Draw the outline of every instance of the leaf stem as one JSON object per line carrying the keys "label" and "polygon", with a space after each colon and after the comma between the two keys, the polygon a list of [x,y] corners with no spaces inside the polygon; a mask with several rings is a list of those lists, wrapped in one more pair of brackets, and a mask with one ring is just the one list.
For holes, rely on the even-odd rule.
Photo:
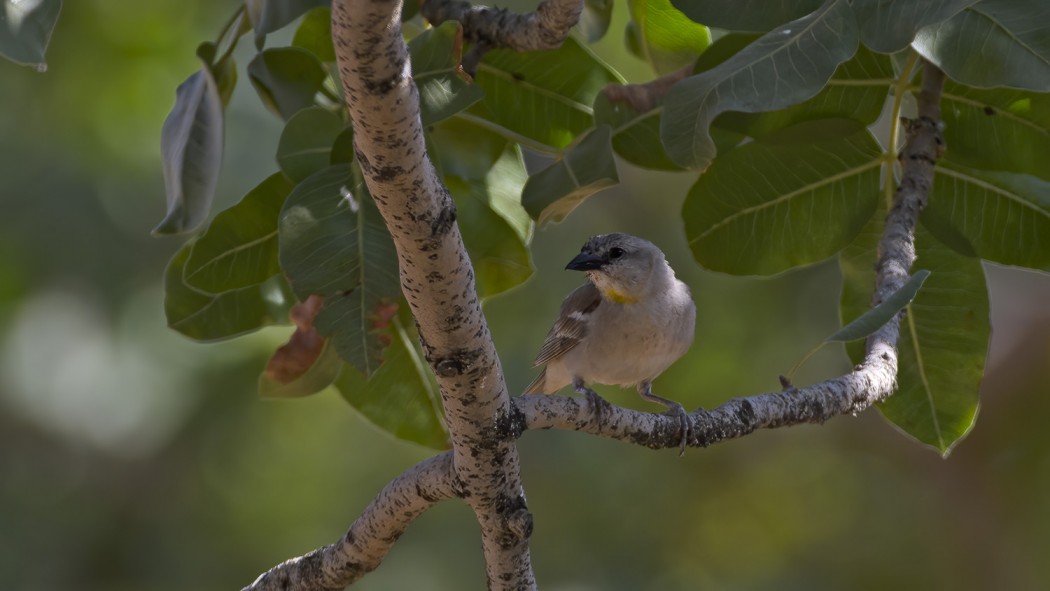
{"label": "leaf stem", "polygon": [[900,75],[893,84],[894,94],[894,103],[891,111],[890,136],[887,148],[884,157],[886,167],[884,177],[884,193],[887,209],[892,208],[894,195],[896,187],[894,169],[896,161],[897,148],[900,126],[900,116],[904,93],[909,90],[909,83],[918,60],[918,54],[912,51]]}

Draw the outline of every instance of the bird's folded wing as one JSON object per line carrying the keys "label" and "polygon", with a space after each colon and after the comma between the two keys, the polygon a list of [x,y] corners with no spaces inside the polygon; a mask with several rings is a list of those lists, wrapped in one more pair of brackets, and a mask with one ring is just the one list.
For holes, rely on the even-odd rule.
{"label": "bird's folded wing", "polygon": [[601,297],[597,288],[589,282],[575,290],[563,301],[560,312],[559,317],[549,332],[542,347],[534,362],[534,366],[542,365],[565,354],[576,346],[586,334],[588,317],[598,306],[601,302]]}

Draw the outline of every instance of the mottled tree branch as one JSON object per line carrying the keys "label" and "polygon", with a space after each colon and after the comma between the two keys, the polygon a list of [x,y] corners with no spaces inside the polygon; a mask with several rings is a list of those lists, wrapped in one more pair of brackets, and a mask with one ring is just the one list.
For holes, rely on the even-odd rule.
{"label": "mottled tree branch", "polygon": [[583,8],[583,0],[543,0],[532,13],[518,14],[505,9],[477,6],[462,0],[425,0],[421,2],[420,13],[430,22],[435,25],[451,20],[459,21],[463,26],[465,38],[489,49],[504,48],[520,51],[533,51],[554,49],[560,46],[578,20]]}
{"label": "mottled tree branch", "polygon": [[332,591],[342,589],[378,567],[392,546],[413,520],[436,503],[460,494],[455,487],[452,469],[452,453],[446,452],[423,461],[390,482],[366,508],[343,537],[337,542],[279,564],[263,574],[244,590],[254,591],[301,590]]}
{"label": "mottled tree branch", "polygon": [[634,84],[611,84],[606,86],[602,92],[612,103],[620,103],[628,105],[631,109],[639,113],[643,113],[654,109],[671,88],[678,82],[691,74],[695,64],[691,63],[677,70],[644,83]]}
{"label": "mottled tree branch", "polygon": [[[532,524],[523,499],[514,440],[528,429],[571,429],[615,438],[652,448],[677,448],[680,436],[678,419],[607,405],[598,416],[584,399],[559,396],[523,396],[510,401],[474,288],[473,275],[455,223],[455,208],[425,155],[418,114],[418,98],[409,73],[406,50],[398,29],[399,2],[387,0],[334,0],[333,23],[340,69],[353,119],[357,154],[371,191],[394,236],[401,265],[402,285],[416,318],[427,358],[438,377],[455,449],[425,461],[391,482],[356,520],[342,540],[276,566],[246,589],[338,590],[375,568],[410,522],[437,501],[453,497],[466,499],[480,520],[490,588],[534,589],[527,543]],[[821,422],[838,415],[854,414],[891,395],[896,388],[898,335],[904,310],[868,338],[864,361],[848,374],[804,388],[734,399],[712,410],[691,412],[691,446],[702,447],[751,433],[757,429]],[[939,105],[945,75],[934,66],[925,62],[916,120],[904,120],[907,142],[899,156],[903,174],[879,247],[873,306],[903,286],[915,260],[914,229],[933,182],[933,168],[943,149]]]}

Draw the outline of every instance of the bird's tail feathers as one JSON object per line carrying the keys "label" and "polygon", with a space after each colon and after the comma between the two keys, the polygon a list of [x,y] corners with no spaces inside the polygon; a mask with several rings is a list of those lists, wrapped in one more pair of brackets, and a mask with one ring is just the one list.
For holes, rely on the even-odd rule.
{"label": "bird's tail feathers", "polygon": [[546,367],[544,367],[539,374],[525,390],[525,394],[546,394],[549,392],[545,392],[546,372]]}

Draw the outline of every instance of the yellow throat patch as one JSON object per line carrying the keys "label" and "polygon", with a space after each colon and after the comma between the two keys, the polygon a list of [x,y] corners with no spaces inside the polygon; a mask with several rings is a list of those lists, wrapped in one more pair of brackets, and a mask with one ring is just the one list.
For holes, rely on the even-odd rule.
{"label": "yellow throat patch", "polygon": [[635,297],[613,289],[605,288],[607,289],[601,290],[603,297],[614,303],[623,305],[624,304],[632,304],[640,301]]}

